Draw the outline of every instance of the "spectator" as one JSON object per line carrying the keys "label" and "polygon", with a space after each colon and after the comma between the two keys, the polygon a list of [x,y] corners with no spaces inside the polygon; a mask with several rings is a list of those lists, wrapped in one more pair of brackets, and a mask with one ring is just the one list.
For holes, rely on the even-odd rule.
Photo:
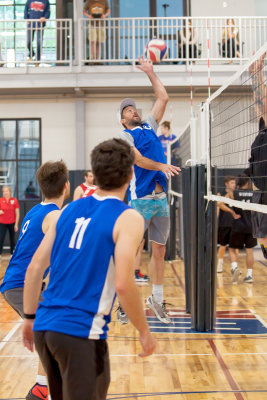
{"label": "spectator", "polygon": [[[235,23],[234,19],[227,19],[227,25],[223,28],[222,33],[222,56],[224,57],[231,58],[240,57],[239,46],[239,33],[238,29],[235,25]],[[232,63],[231,59],[228,63]]]}
{"label": "spectator", "polygon": [[34,186],[33,185],[33,181],[29,181],[29,183],[26,189],[25,190],[24,194],[26,199],[33,199],[38,198],[40,197],[36,195],[36,190]]}
{"label": "spectator", "polygon": [[[100,60],[101,56],[101,44],[105,42],[105,24],[103,20],[110,14],[110,10],[108,0],[100,0],[96,1],[92,0],[87,0],[84,6],[84,12],[83,10],[84,15],[90,19],[89,24],[89,30],[90,52],[90,60]],[[98,20],[101,19],[101,21]]]}
{"label": "spectator", "polygon": [[[163,121],[160,126],[162,134],[159,137],[160,140],[164,151],[165,156],[167,157],[167,144],[177,138],[177,136],[171,132],[171,126],[169,121]],[[172,148],[172,153],[175,152],[176,149],[179,148],[179,142],[176,142],[176,143],[173,149]]]}
{"label": "spectator", "polygon": [[84,176],[85,182],[80,185],[75,189],[73,197],[73,201],[74,201],[83,197],[87,197],[94,193],[97,188],[98,187],[94,185],[94,176],[92,171],[91,170],[87,170],[84,172]]}
{"label": "spectator", "polygon": [[49,0],[41,0],[37,1],[27,0],[24,11],[24,19],[34,19],[40,21],[31,21],[27,23],[27,44],[29,56],[30,61],[35,55],[32,43],[33,43],[35,33],[37,30],[37,54],[35,66],[39,66],[39,63],[41,59],[41,54],[43,35],[43,29],[46,25],[45,21],[50,18],[50,5]]}
{"label": "spectator", "polygon": [[14,254],[13,253],[15,246],[15,234],[18,230],[19,216],[20,218],[19,208],[19,204],[17,199],[12,197],[12,189],[8,186],[3,186],[2,193],[3,191],[3,197],[0,198],[0,257],[2,254],[3,245],[7,229],[9,231],[10,243],[10,254]]}
{"label": "spectator", "polygon": [[192,58],[197,58],[197,38],[196,29],[192,27],[192,22],[189,18],[188,23],[188,27],[185,26],[185,27],[178,32],[178,58],[186,58],[188,57],[187,52],[187,42],[188,44],[189,56],[190,60]]}

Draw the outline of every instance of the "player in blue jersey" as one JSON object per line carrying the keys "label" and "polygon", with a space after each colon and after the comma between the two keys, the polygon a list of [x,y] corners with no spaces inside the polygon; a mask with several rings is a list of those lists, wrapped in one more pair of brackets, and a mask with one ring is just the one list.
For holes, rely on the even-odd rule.
{"label": "player in blue jersey", "polygon": [[[68,169],[63,161],[57,162],[47,162],[40,167],[37,171],[36,176],[38,183],[45,198],[43,202],[33,207],[26,215],[23,221],[18,241],[13,255],[7,268],[2,285],[0,286],[0,290],[8,304],[23,318],[23,292],[25,276],[28,265],[29,265],[34,253],[40,244],[54,217],[62,206],[65,197],[69,195]],[[27,400],[48,399],[47,378],[40,362],[38,372],[35,384],[26,397]]]}
{"label": "player in blue jersey", "polygon": [[[47,374],[52,400],[105,400],[110,380],[109,361],[106,339],[111,312],[115,298],[115,292],[133,324],[139,332],[139,336],[143,349],[141,356],[151,355],[155,348],[155,341],[150,332],[134,277],[134,264],[136,252],[144,232],[144,221],[140,215],[123,202],[124,197],[131,178],[134,155],[127,143],[119,139],[111,139],[100,144],[92,151],[91,164],[98,188],[94,194],[89,197],[80,199],[68,205],[54,221],[33,258],[26,273],[24,296],[24,308],[23,341],[25,346],[32,351],[34,342]],[[43,274],[49,263],[51,272],[48,286],[43,296],[44,300],[38,304]]]}
{"label": "player in blue jersey", "polygon": [[166,311],[163,295],[164,259],[169,231],[169,209],[167,199],[167,179],[170,175],[179,174],[180,168],[175,166],[166,164],[166,158],[160,141],[156,133],[158,125],[162,118],[168,101],[168,95],[162,83],[153,70],[153,64],[148,60],[141,58],[139,69],[146,73],[152,84],[156,99],[152,110],[146,121],[142,121],[137,111],[135,102],[132,98],[127,98],[122,101],[120,108],[121,122],[125,129],[121,132],[120,137],[128,142],[134,151],[135,157],[134,174],[129,186],[128,196],[131,206],[139,212],[145,218],[145,229],[148,229],[149,239],[152,243],[152,255],[150,265],[153,287],[151,296],[146,300],[146,304],[154,311],[158,319],[165,323],[170,323],[170,319]]}

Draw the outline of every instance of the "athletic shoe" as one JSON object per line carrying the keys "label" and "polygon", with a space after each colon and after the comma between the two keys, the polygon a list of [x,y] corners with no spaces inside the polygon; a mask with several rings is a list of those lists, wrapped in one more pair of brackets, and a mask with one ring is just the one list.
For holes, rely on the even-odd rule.
{"label": "athletic shoe", "polygon": [[243,281],[245,283],[252,283],[253,281],[253,280],[252,276],[246,276]]}
{"label": "athletic shoe", "polygon": [[263,244],[259,245],[261,246],[262,252],[265,259],[267,259],[267,249]]}
{"label": "athletic shoe", "polygon": [[117,311],[117,317],[118,321],[122,324],[126,324],[130,321],[129,320],[126,314],[122,308],[120,304],[118,304],[118,307],[116,311]]}
{"label": "athletic shoe", "polygon": [[144,275],[139,271],[141,270],[135,270],[135,279],[136,283],[148,283],[150,279],[149,276],[145,275]]}
{"label": "athletic shoe", "polygon": [[30,390],[26,397],[26,400],[48,400],[48,387],[45,385],[41,385],[37,383],[30,389]]}
{"label": "athletic shoe", "polygon": [[232,282],[233,284],[237,284],[237,283],[239,276],[243,273],[238,269],[240,268],[234,268],[236,269],[231,269],[232,278]]}
{"label": "athletic shoe", "polygon": [[157,318],[162,322],[166,324],[167,324],[171,323],[171,320],[167,313],[166,308],[166,304],[165,302],[161,303],[157,303],[154,299],[153,295],[152,295],[146,299],[146,304],[149,308],[153,310]]}

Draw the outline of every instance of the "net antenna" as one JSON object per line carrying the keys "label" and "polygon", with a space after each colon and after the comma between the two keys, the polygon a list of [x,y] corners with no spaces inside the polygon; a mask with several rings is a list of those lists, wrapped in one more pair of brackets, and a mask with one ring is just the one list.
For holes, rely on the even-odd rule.
{"label": "net antenna", "polygon": [[[261,133],[266,132],[267,116],[267,67],[266,62],[267,42],[262,48],[258,50],[250,60],[236,72],[230,80],[207,99],[204,106],[209,115],[209,123],[207,128],[208,138],[207,151],[208,155],[207,164],[207,192],[205,198],[209,201],[223,202],[231,207],[236,207],[241,209],[259,212],[267,214],[267,202],[259,203],[254,202],[254,195],[250,201],[241,201],[230,197],[225,193],[224,176],[232,176],[237,180],[240,175],[247,174],[251,181],[251,190],[260,190],[263,195],[267,197],[267,157],[253,161],[252,154],[253,149],[264,154],[266,144],[262,146],[258,145],[256,149],[254,144]],[[261,173],[254,171],[262,171]]]}

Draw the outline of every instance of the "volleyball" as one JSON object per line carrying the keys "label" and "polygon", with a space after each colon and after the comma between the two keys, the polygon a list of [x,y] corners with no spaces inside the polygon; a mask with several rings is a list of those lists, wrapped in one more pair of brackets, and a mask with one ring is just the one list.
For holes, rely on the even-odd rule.
{"label": "volleyball", "polygon": [[152,61],[154,63],[158,63],[162,60],[167,56],[167,48],[166,44],[163,40],[159,39],[151,39],[147,44],[145,48],[145,55],[147,59]]}

